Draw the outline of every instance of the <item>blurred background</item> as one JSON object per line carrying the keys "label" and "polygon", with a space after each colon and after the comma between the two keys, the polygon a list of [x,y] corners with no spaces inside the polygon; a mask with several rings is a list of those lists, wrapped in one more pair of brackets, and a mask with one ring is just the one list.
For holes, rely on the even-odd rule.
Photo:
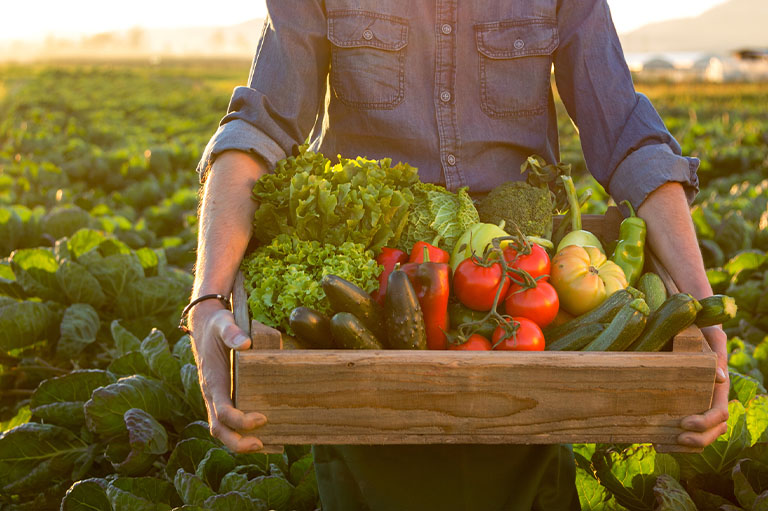
{"label": "blurred background", "polygon": [[[264,1],[225,0],[212,4],[140,0],[115,4],[88,0],[76,0],[68,2],[6,2],[0,22],[0,60],[23,61],[46,59],[97,58],[150,59],[154,62],[167,58],[209,57],[250,58],[256,46],[265,13]],[[628,0],[609,0],[611,10],[627,59],[633,70],[653,77],[676,81],[689,80],[725,81],[732,80],[759,80],[768,78],[768,31],[765,27],[768,16],[768,3],[763,0],[650,0],[640,3]]]}
{"label": "blurred background", "polygon": [[[190,296],[198,226],[199,181],[195,168],[202,151],[226,111],[233,88],[246,82],[265,14],[264,0],[177,1],[3,0],[0,4],[0,510],[145,509],[178,509],[316,511],[319,503],[309,447],[291,445],[283,455],[230,455],[209,434],[190,338],[177,329],[180,313]],[[686,155],[698,157],[701,189],[691,210],[712,290],[736,298],[738,316],[726,323],[732,388],[728,433],[701,454],[673,458],[645,446],[575,446],[587,465],[580,463],[576,475],[583,510],[758,509],[756,495],[768,493],[768,262],[768,0],[608,0],[638,90],[649,97]],[[572,166],[579,194],[592,190],[583,212],[604,213],[612,201],[586,169],[578,133],[556,95],[561,159]],[[675,503],[656,508],[657,475],[673,475]],[[600,461],[612,475],[598,479],[589,458]],[[132,376],[126,385],[112,383],[122,376]]]}

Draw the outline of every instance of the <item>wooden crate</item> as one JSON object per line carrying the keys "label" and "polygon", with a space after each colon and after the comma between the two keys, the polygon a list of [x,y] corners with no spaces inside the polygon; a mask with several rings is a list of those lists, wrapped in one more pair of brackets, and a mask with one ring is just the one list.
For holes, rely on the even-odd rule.
{"label": "wooden crate", "polygon": [[[233,354],[233,392],[237,408],[264,413],[269,422],[256,433],[270,451],[283,444],[304,444],[573,443],[580,442],[655,443],[660,450],[696,452],[675,444],[681,418],[709,410],[715,382],[716,355],[710,351],[699,329],[693,325],[675,337],[672,352],[654,353],[611,352],[476,352],[381,350],[284,350],[280,335],[258,336],[254,349]],[[584,227],[607,241],[617,239],[621,214],[613,207],[604,215],[584,215]],[[234,300],[238,325],[256,330],[264,326],[249,321],[241,279],[237,282]],[[651,255],[648,266],[661,275],[671,292],[678,292],[668,274]]]}

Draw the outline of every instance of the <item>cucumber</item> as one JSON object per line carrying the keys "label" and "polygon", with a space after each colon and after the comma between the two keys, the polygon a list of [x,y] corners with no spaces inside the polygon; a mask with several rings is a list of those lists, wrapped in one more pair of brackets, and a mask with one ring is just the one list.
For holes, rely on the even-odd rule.
{"label": "cucumber", "polygon": [[695,322],[698,327],[705,327],[721,324],[735,317],[738,309],[735,299],[732,297],[718,294],[699,300],[702,308],[698,313]]}
{"label": "cucumber", "polygon": [[660,276],[652,272],[645,272],[640,278],[636,287],[645,295],[645,300],[651,311],[655,311],[667,299],[667,290]]}
{"label": "cucumber", "polygon": [[382,345],[373,333],[365,327],[360,319],[348,312],[338,312],[330,319],[330,328],[335,342],[340,348],[347,349],[383,349]]}
{"label": "cucumber", "polygon": [[636,289],[631,287],[617,291],[610,296],[600,305],[591,311],[581,315],[559,326],[547,329],[544,332],[545,339],[549,342],[553,342],[585,325],[596,323],[606,323],[610,322],[623,306],[628,303],[637,298],[643,298],[642,293]]}
{"label": "cucumber", "polygon": [[669,297],[649,318],[645,329],[638,339],[629,347],[629,351],[640,351],[653,352],[662,350],[669,341],[678,333],[693,323],[702,307],[700,303],[689,294],[679,293]]}
{"label": "cucumber", "polygon": [[383,321],[383,309],[368,293],[356,285],[340,277],[333,275],[325,275],[320,283],[334,313],[345,312],[353,314],[378,338],[382,340],[387,336]]}
{"label": "cucumber", "polygon": [[623,351],[633,343],[643,331],[650,313],[650,309],[646,302],[642,298],[638,298],[623,306],[603,332],[587,345],[583,349],[583,351]]}
{"label": "cucumber", "polygon": [[313,309],[304,306],[293,309],[289,318],[289,324],[296,337],[300,340],[314,348],[328,349],[333,347],[333,339],[330,328],[330,320],[323,314]]}
{"label": "cucumber", "polygon": [[601,323],[592,323],[584,325],[569,333],[562,336],[556,341],[550,343],[548,338],[547,340],[545,350],[550,351],[577,351],[581,349],[592,341],[605,330],[606,326]]}
{"label": "cucumber", "polygon": [[385,316],[387,328],[387,338],[389,348],[418,350],[427,349],[425,324],[422,310],[413,287],[407,275],[402,270],[395,270],[389,275],[385,300]]}

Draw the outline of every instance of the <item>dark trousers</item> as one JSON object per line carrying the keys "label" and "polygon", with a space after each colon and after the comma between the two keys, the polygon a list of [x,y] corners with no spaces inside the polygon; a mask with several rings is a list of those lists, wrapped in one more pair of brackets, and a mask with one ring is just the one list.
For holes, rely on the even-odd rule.
{"label": "dark trousers", "polygon": [[535,510],[558,511],[581,510],[575,484],[575,468],[572,449],[567,445],[397,445],[393,446],[313,446],[315,466],[323,511],[530,511]]}

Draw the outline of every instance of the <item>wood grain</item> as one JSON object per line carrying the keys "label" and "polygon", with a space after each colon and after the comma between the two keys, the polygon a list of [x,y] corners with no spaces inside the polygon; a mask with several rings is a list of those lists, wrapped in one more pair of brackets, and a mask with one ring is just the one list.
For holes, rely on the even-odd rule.
{"label": "wood grain", "polygon": [[259,430],[259,438],[270,444],[307,444],[540,443],[565,442],[650,442],[674,445],[680,418],[709,409],[716,361],[714,354],[638,353],[519,353],[376,351],[244,351],[237,354],[239,399],[236,405],[245,411],[258,411],[267,415],[269,423]]}

